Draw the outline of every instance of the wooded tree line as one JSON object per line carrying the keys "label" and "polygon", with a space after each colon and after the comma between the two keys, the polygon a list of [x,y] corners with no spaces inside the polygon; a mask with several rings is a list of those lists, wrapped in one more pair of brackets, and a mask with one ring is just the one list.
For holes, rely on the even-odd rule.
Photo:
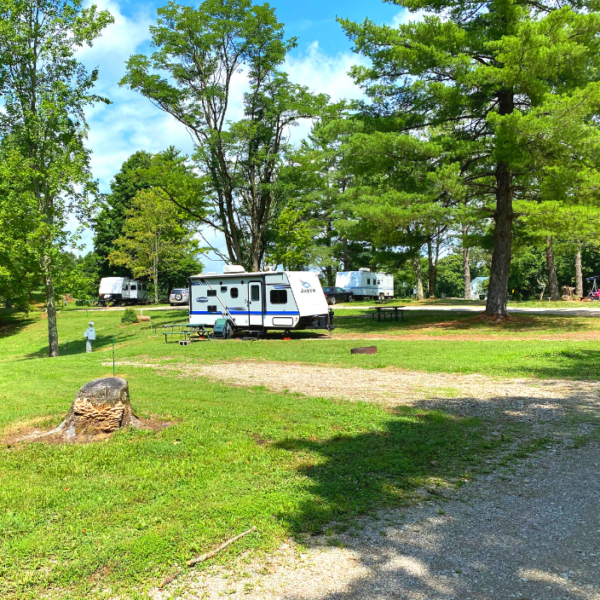
{"label": "wooded tree line", "polygon": [[[113,20],[106,11],[83,7],[79,0],[7,0],[0,9],[0,227],[0,297],[25,304],[27,283],[44,282],[49,320],[50,352],[57,354],[54,282],[65,270],[67,250],[78,243],[66,226],[72,216],[94,228],[94,251],[66,272],[78,272],[82,283],[104,275],[124,273],[151,278],[158,297],[160,270],[168,283],[197,270],[202,234],[209,228],[223,235],[225,248],[211,248],[225,261],[257,270],[276,263],[290,269],[319,268],[330,285],[337,271],[369,267],[397,273],[407,295],[469,294],[471,277],[490,275],[486,311],[490,317],[505,317],[508,293],[529,297],[546,285],[550,297],[560,298],[559,286],[573,283],[581,295],[583,276],[594,274],[599,226],[599,18],[595,0],[556,3],[530,0],[471,2],[448,0],[399,0],[394,3],[425,16],[397,27],[339,20],[354,48],[369,66],[352,68],[351,75],[365,93],[362,101],[338,102],[289,80],[283,65],[296,40],[287,38],[273,8],[246,0],[205,0],[196,8],[171,2],[158,10],[157,24],[151,28],[153,52],[130,57],[121,85],[136,91],[181,123],[194,139],[194,153],[185,157],[172,147],[156,155],[137,152],[123,166],[106,197],[100,195],[89,168],[84,107],[107,100],[92,93],[98,72],[87,73],[76,57],[78,47],[91,44]],[[242,115],[232,115],[234,83],[246,80]],[[312,134],[298,145],[289,140],[295,124],[311,121]]]}

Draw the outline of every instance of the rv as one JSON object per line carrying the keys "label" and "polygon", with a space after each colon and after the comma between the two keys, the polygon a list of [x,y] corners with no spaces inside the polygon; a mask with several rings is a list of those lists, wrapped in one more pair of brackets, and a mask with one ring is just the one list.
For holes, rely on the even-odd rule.
{"label": "rv", "polygon": [[354,298],[362,298],[366,299],[377,298],[381,299],[394,297],[394,289],[393,276],[388,274],[371,272],[370,269],[363,268],[358,271],[344,272],[337,272],[335,287],[339,287],[352,294]]}
{"label": "rv", "polygon": [[148,303],[148,292],[146,283],[124,277],[110,277],[106,278],[102,278],[100,282],[98,305],[105,306],[111,302],[122,304],[144,304]]}
{"label": "rv", "polygon": [[330,329],[332,316],[316,273],[308,272],[275,271],[259,272],[245,272],[242,266],[225,266],[222,274],[209,273],[195,275],[190,278],[189,290],[190,304],[190,324],[214,327],[216,320],[224,318],[228,320],[233,331],[240,330],[266,331],[271,330]]}

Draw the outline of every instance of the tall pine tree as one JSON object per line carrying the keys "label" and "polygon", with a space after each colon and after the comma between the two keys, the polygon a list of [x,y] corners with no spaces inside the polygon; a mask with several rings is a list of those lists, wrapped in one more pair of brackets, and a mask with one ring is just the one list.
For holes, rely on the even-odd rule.
{"label": "tall pine tree", "polygon": [[344,20],[341,24],[355,44],[355,51],[370,58],[370,66],[353,68],[353,77],[372,99],[363,114],[377,127],[418,136],[434,127],[443,126],[444,136],[453,145],[460,144],[461,168],[464,183],[489,201],[489,215],[494,221],[494,246],[486,311],[489,316],[502,317],[507,314],[507,288],[510,266],[513,222],[517,216],[512,202],[528,199],[528,184],[534,174],[570,161],[576,169],[581,149],[596,129],[590,119],[598,112],[599,91],[598,83],[600,17],[595,11],[599,4],[593,0],[569,0],[559,4],[545,0],[497,0],[478,2],[459,0],[394,0],[394,3],[413,11],[427,11],[422,21],[409,23],[395,28],[377,25],[369,21],[359,24]]}

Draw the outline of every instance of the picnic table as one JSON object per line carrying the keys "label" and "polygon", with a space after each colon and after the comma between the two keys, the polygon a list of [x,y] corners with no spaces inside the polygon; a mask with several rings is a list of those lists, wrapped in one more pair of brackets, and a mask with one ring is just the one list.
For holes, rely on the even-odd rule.
{"label": "picnic table", "polygon": [[384,322],[388,313],[390,316],[390,321],[395,315],[395,320],[398,321],[398,313],[400,313],[400,320],[404,322],[404,318],[403,314],[406,307],[404,306],[378,306],[374,307],[369,307],[369,310],[376,311],[371,313],[374,321],[376,316],[378,321],[382,321],[382,315]]}
{"label": "picnic table", "polygon": [[197,341],[204,337],[211,340],[211,336],[202,324],[175,323],[173,324],[166,324],[162,326],[163,329],[170,328],[171,332],[162,332],[165,337],[165,341],[167,344],[170,337],[183,336],[183,340]]}

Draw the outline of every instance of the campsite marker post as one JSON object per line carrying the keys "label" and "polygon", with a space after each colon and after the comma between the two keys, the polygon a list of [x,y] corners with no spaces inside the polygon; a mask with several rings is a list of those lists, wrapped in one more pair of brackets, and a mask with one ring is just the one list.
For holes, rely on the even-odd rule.
{"label": "campsite marker post", "polygon": [[94,326],[94,322],[89,322],[88,329],[84,332],[84,336],[86,339],[86,353],[92,353],[92,346],[91,342],[96,339],[96,335]]}

